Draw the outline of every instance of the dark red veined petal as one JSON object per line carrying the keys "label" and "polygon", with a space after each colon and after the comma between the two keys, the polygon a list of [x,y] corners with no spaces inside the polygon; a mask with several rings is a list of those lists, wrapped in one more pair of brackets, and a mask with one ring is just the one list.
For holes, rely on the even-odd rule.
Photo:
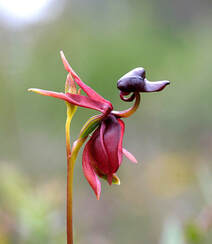
{"label": "dark red veined petal", "polygon": [[104,175],[107,179],[108,183],[111,184],[113,179],[113,175],[118,169],[122,161],[122,143],[124,131],[124,123],[120,120],[118,120],[114,115],[110,114],[101,122],[101,124],[93,134],[90,140],[89,147],[90,157],[92,157],[92,164],[96,171],[100,175]]}
{"label": "dark red veined petal", "polygon": [[122,151],[125,156],[133,163],[138,163],[136,158],[133,156],[135,155],[133,155],[128,151],[124,148],[122,148]]}
{"label": "dark red veined petal", "polygon": [[104,135],[106,127],[105,123],[102,123],[100,127],[100,132],[99,136],[100,142],[100,147],[102,150],[103,157],[106,159],[107,163],[108,164],[109,164],[108,159],[107,151],[106,150],[104,140]]}
{"label": "dark red veined petal", "polygon": [[101,102],[93,99],[92,98],[76,94],[66,93],[62,93],[44,90],[40,89],[32,88],[28,90],[31,91],[32,91],[42,95],[47,96],[54,97],[68,102],[74,105],[76,105],[82,107],[93,109],[101,112],[105,114],[109,112],[110,110],[110,109],[107,104]]}
{"label": "dark red veined petal", "polygon": [[63,63],[65,68],[72,76],[75,80],[75,81],[89,97],[93,99],[98,100],[100,102],[108,104],[112,111],[112,104],[110,102],[105,99],[91,88],[81,81],[80,77],[78,76],[74,70],[73,70],[65,57],[63,52],[62,51],[60,52]]}
{"label": "dark red veined petal", "polygon": [[93,159],[94,159],[93,163],[94,161],[95,166],[99,172],[100,171],[103,175],[107,175],[109,174],[111,170],[110,168],[110,164],[107,151],[106,150],[104,142],[102,140],[102,134],[104,139],[104,135],[103,135],[105,128],[104,130],[104,125],[102,128],[102,122],[100,126],[95,132],[94,132],[90,140],[92,140],[92,142],[90,145],[90,151]]}
{"label": "dark red veined petal", "polygon": [[90,153],[89,156],[92,162],[92,165],[95,170],[95,172],[98,176],[103,178],[107,180],[109,184],[115,183],[116,184],[120,183],[120,181],[117,176],[113,173],[112,174],[109,159],[104,142],[104,136],[105,128],[107,128],[103,125],[100,126],[93,134],[88,145],[88,149]]}
{"label": "dark red veined petal", "polygon": [[122,141],[121,135],[122,133],[122,128],[120,124],[115,116],[110,114],[102,123],[105,127],[104,134],[104,139],[103,137],[105,148],[107,152],[108,157],[109,165],[108,164],[110,175],[111,175],[117,171],[119,167],[120,163],[119,162],[119,148],[120,140]]}
{"label": "dark red veined petal", "polygon": [[100,131],[100,138],[101,148],[103,152],[104,158],[105,159],[101,162],[104,162],[104,167],[105,165],[107,169],[107,173],[108,172],[106,177],[109,184],[111,185],[112,183],[113,174],[111,172],[111,166],[112,164],[110,160],[110,155],[109,155],[107,150],[105,146],[104,137],[105,135],[106,125],[104,122],[101,124]]}
{"label": "dark red veined petal", "polygon": [[92,139],[90,139],[85,146],[83,153],[82,164],[82,166],[85,177],[92,188],[98,200],[99,200],[101,192],[101,183],[92,165],[92,157],[90,154],[89,148],[91,143],[92,143]]}

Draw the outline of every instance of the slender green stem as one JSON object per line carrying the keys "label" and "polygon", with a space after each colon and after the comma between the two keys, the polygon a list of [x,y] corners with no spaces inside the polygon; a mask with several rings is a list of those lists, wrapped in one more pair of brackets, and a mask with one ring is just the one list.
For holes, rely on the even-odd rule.
{"label": "slender green stem", "polygon": [[70,108],[67,103],[67,116],[65,129],[66,131],[66,144],[67,162],[67,211],[66,209],[67,213],[67,244],[73,244],[73,233],[72,214],[72,191],[73,173],[73,166],[72,168],[70,162],[71,154],[70,135],[70,125],[72,117],[70,112]]}
{"label": "slender green stem", "polygon": [[67,244],[73,244],[73,218],[72,209],[73,205],[72,201],[73,191],[73,184],[74,168],[78,153],[81,147],[85,141],[86,141],[87,137],[77,139],[73,145],[73,147],[70,155],[68,158],[67,163],[68,161],[67,184]]}
{"label": "slender green stem", "polygon": [[67,103],[67,116],[65,128],[66,134],[66,143],[67,163],[67,211],[66,209],[67,213],[67,244],[73,244],[73,232],[72,213],[72,192],[73,178],[73,174],[74,166],[72,165],[71,158],[71,152],[70,133],[70,127],[71,121],[75,112],[77,107],[72,105],[72,104]]}
{"label": "slender green stem", "polygon": [[80,138],[73,143],[73,146],[71,150],[70,137],[70,126],[73,115],[73,107],[71,107],[67,102],[67,116],[65,129],[66,131],[66,143],[67,163],[67,224],[67,244],[73,244],[73,215],[72,211],[73,205],[72,201],[73,193],[73,179],[74,167],[77,156],[80,149],[83,144],[87,138],[87,136],[83,138]]}

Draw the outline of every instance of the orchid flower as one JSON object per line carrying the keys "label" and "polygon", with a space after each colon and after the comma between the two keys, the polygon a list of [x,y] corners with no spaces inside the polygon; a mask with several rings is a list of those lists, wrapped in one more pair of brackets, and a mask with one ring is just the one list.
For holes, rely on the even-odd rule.
{"label": "orchid flower", "polygon": [[[154,92],[163,90],[169,83],[169,81],[163,81],[151,82],[146,79],[146,73],[144,68],[136,68],[129,72],[119,79],[117,86],[120,91],[120,97],[123,101],[130,102],[134,101],[133,106],[126,110],[122,111],[114,111],[111,102],[105,99],[91,88],[84,83],[71,67],[61,50],[61,57],[65,68],[68,73],[65,85],[65,92],[56,92],[33,88],[28,90],[46,96],[54,97],[65,101],[67,106],[66,135],[67,167],[68,165],[67,182],[67,244],[73,243],[72,222],[72,193],[73,171],[75,162],[79,151],[84,142],[89,138],[87,143],[84,148],[82,160],[82,166],[85,177],[92,188],[97,198],[100,199],[101,187],[100,178],[105,179],[110,184],[120,184],[120,180],[116,174],[122,162],[123,154],[133,163],[137,163],[136,158],[122,146],[125,127],[124,121],[120,118],[126,118],[132,115],[138,109],[140,102],[140,92]],[[85,124],[81,130],[78,138],[73,144],[71,149],[70,138],[70,125],[72,118],[76,111],[77,107],[83,107],[96,110],[101,113],[90,118]],[[82,89],[86,95],[80,95]],[[76,84],[80,87],[78,91]]]}

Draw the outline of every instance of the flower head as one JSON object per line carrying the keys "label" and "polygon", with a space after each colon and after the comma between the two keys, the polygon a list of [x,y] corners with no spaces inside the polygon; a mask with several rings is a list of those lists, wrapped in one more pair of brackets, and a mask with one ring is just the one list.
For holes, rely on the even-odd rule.
{"label": "flower head", "polygon": [[[113,183],[118,184],[120,183],[119,179],[115,174],[118,170],[122,162],[123,154],[133,162],[138,163],[134,156],[122,147],[123,138],[125,126],[121,118],[125,118],[131,116],[138,108],[140,101],[140,92],[152,92],[161,91],[165,86],[169,84],[169,81],[165,81],[149,82],[146,78],[146,71],[142,68],[138,68],[134,69],[123,76],[118,81],[117,86],[120,91],[120,96],[122,100],[129,102],[135,100],[134,105],[129,109],[122,111],[114,111],[111,102],[105,99],[82,81],[70,66],[62,51],[61,56],[64,66],[68,73],[65,88],[65,93],[50,91],[32,88],[28,90],[38,93],[42,95],[49,96],[61,99],[67,102],[68,107],[72,117],[76,110],[76,106],[93,109],[102,113],[91,118],[90,118],[83,127],[78,138],[73,145],[72,151],[69,156],[75,159],[80,147],[81,147],[83,142],[92,134],[85,147],[83,153],[82,165],[84,174],[99,200],[101,191],[101,184],[99,178],[100,177],[107,180],[110,185]],[[81,88],[87,95],[80,95]],[[77,92],[76,83],[80,88]],[[129,95],[130,93],[132,95],[127,98],[125,96]]]}

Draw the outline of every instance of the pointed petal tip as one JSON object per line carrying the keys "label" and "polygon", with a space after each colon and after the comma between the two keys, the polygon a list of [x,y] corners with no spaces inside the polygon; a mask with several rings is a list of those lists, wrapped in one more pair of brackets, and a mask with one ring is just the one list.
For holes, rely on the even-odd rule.
{"label": "pointed petal tip", "polygon": [[[101,195],[101,185],[100,185],[100,187],[94,188],[92,187],[93,188],[93,191],[95,195],[97,200],[100,200],[100,195]],[[101,184],[101,183],[100,183]]]}
{"label": "pointed petal tip", "polygon": [[31,88],[27,89],[27,91],[36,93],[41,94],[42,94],[41,90],[37,88]]}
{"label": "pointed petal tip", "polygon": [[170,84],[170,81],[166,80],[164,80],[165,87],[166,86]]}
{"label": "pointed petal tip", "polygon": [[67,60],[62,50],[61,49],[60,54],[65,70],[68,72],[71,72],[71,68],[70,65]]}
{"label": "pointed petal tip", "polygon": [[109,185],[112,185],[113,177],[113,176],[114,175],[111,174],[107,175],[107,180]]}
{"label": "pointed petal tip", "polygon": [[137,164],[138,162],[134,155],[133,155],[128,151],[124,148],[122,148],[122,151],[125,156],[133,163]]}
{"label": "pointed petal tip", "polygon": [[170,85],[170,81],[166,80],[162,81],[163,83],[163,85],[161,89],[162,90],[168,85]]}
{"label": "pointed petal tip", "polygon": [[64,60],[66,60],[65,56],[63,51],[61,49],[60,54],[60,56],[64,64]]}
{"label": "pointed petal tip", "polygon": [[100,194],[96,194],[97,201],[98,200],[100,200]]}
{"label": "pointed petal tip", "polygon": [[95,193],[97,201],[98,200],[100,200],[101,191],[101,187],[102,186],[98,187],[95,189],[93,188],[94,193]]}
{"label": "pointed petal tip", "polygon": [[27,91],[32,92],[38,88],[28,88]]}
{"label": "pointed petal tip", "polygon": [[162,91],[166,86],[170,84],[170,81],[164,80],[160,81],[156,81],[152,82],[147,80],[148,79],[145,79],[145,83],[144,92],[155,92]]}

